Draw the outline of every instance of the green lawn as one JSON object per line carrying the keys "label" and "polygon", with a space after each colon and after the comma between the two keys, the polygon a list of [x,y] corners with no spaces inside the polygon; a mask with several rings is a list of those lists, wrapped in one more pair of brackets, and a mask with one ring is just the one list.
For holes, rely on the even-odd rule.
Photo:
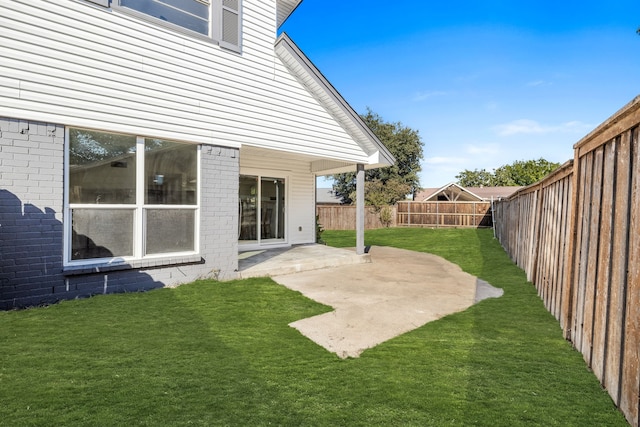
{"label": "green lawn", "polygon": [[[460,265],[464,270],[506,290],[503,298],[486,300],[464,312],[446,317],[364,352],[360,358],[342,360],[302,336],[287,323],[330,310],[265,278],[220,283],[208,281],[145,293],[102,296],[35,309],[0,313],[0,425],[78,425],[97,426],[124,425],[339,426],[420,426],[475,425],[498,426],[621,426],[627,424],[576,351],[564,340],[557,322],[549,315],[520,270],[512,264],[488,230],[383,229],[366,233],[366,245],[386,245],[434,253]],[[322,238],[334,246],[354,246],[354,233],[326,231]]]}

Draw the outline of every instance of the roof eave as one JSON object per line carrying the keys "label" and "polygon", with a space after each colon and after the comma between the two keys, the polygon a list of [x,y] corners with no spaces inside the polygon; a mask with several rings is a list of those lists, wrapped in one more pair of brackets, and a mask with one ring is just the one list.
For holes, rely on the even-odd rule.
{"label": "roof eave", "polygon": [[460,193],[464,193],[468,194],[477,199],[477,201],[483,201],[484,199],[465,188],[457,184],[457,183],[452,182],[440,188],[424,199],[424,201],[427,201],[438,194],[452,187],[457,188]]}
{"label": "roof eave", "polygon": [[289,70],[325,108],[362,149],[368,158],[366,165],[370,167],[379,167],[390,166],[395,162],[395,158],[355,111],[319,70],[290,38],[286,33],[282,33],[275,43],[275,52]]}
{"label": "roof eave", "polygon": [[277,23],[277,28],[280,28],[297,8],[301,4],[303,0],[278,0],[276,5],[277,9],[277,17],[276,15]]}

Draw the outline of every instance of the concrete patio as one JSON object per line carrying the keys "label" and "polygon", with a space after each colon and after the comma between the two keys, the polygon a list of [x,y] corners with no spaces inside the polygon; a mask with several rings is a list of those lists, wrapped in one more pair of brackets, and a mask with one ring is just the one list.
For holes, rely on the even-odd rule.
{"label": "concrete patio", "polygon": [[242,278],[262,276],[270,276],[276,282],[323,304],[333,307],[334,311],[293,322],[289,326],[296,328],[305,336],[339,357],[357,357],[365,350],[449,314],[464,310],[486,298],[501,297],[502,291],[479,279],[462,271],[460,267],[432,254],[387,247],[372,247],[370,254],[356,255],[353,250],[333,248],[321,245],[304,245],[283,249],[240,253],[240,274]]}
{"label": "concrete patio", "polygon": [[266,276],[270,277],[339,266],[367,263],[371,262],[370,254],[357,255],[353,249],[342,249],[319,244],[309,244],[307,245],[296,245],[289,247],[240,252],[238,278],[262,277]]}

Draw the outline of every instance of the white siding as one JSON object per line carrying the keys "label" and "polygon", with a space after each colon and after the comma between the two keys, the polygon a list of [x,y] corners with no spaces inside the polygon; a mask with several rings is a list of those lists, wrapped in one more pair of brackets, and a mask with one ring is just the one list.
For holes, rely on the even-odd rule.
{"label": "white siding", "polygon": [[288,198],[286,210],[287,218],[287,241],[291,244],[315,243],[315,177],[309,173],[309,163],[299,160],[295,160],[283,153],[270,155],[260,150],[248,150],[240,150],[240,174],[259,174],[263,176],[286,177],[287,193]]}
{"label": "white siding", "polygon": [[117,11],[94,6],[80,0],[53,1],[45,0],[0,0],[0,116],[43,121],[196,142],[238,147],[244,145],[282,150],[341,161],[368,163],[366,154],[333,118],[290,73],[274,53],[276,14],[275,1],[243,0],[243,51],[241,55],[222,49],[212,42],[180,33]]}

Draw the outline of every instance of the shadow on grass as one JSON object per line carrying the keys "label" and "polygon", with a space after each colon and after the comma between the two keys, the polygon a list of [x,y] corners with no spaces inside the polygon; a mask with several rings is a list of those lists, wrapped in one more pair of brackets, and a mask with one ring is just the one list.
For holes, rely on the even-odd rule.
{"label": "shadow on grass", "polygon": [[[513,263],[495,239],[491,230],[464,229],[383,229],[366,232],[365,244],[390,246],[432,253],[459,265],[463,270],[505,290],[502,298],[485,300],[463,312],[451,315],[395,339],[363,355],[372,356],[377,352],[393,349],[408,359],[412,340],[419,339],[425,362],[415,360],[407,367],[418,381],[424,381],[422,394],[432,402],[428,410],[434,414],[434,425],[627,425],[626,421],[584,363],[579,353],[563,338],[559,324],[545,309],[532,284],[526,280],[525,273]],[[328,231],[323,235],[330,245],[350,246],[352,238],[349,232]]]}
{"label": "shadow on grass", "polygon": [[80,301],[67,301],[46,308],[0,313],[0,335],[2,368],[0,372],[0,421],[1,425],[185,425],[243,425],[278,424],[288,417],[297,419],[294,400],[281,395],[278,382],[265,375],[264,361],[274,356],[264,349],[282,352],[284,347],[308,343],[287,326],[292,317],[321,311],[318,306],[295,296],[296,306],[282,310],[282,316],[273,316],[281,289],[269,280],[234,282],[223,283],[200,282],[175,289],[162,289],[143,294],[127,294],[100,296]]}
{"label": "shadow on grass", "polygon": [[469,356],[469,373],[468,397],[473,406],[466,416],[467,424],[482,424],[494,419],[497,425],[626,425],[624,418],[617,410],[607,393],[602,390],[595,376],[587,369],[582,358],[563,337],[559,323],[545,308],[533,284],[527,281],[525,273],[512,262],[489,230],[474,230],[475,240],[482,261],[474,274],[505,290],[504,297],[494,300],[487,300],[462,315],[472,317],[473,344]]}
{"label": "shadow on grass", "polygon": [[[440,319],[364,352],[359,359],[341,360],[287,326],[290,322],[330,310],[265,278],[220,283],[202,282],[140,294],[107,295],[34,310],[0,313],[0,425],[289,425],[293,426],[448,425],[627,425],[577,353],[564,341],[557,323],[544,309],[534,289],[487,232],[480,230],[412,230],[396,229],[366,234],[367,244],[392,246],[434,253],[455,262],[467,271],[506,291],[502,298],[485,300],[463,312]],[[334,235],[337,239],[350,240],[351,236]]]}

